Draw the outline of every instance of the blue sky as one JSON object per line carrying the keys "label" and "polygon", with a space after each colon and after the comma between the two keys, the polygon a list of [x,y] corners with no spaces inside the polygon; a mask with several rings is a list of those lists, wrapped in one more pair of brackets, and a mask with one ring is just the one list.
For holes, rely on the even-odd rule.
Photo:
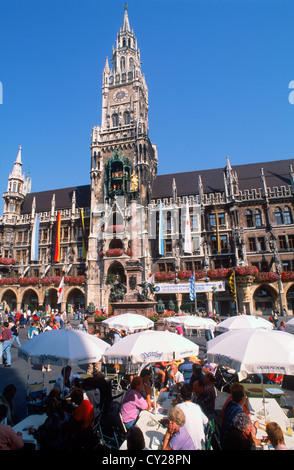
{"label": "blue sky", "polygon": [[[136,36],[141,53],[142,66],[149,90],[149,111],[150,139],[158,146],[159,162],[158,174],[223,167],[228,153],[232,165],[293,158],[294,105],[289,102],[289,84],[294,78],[293,30],[294,1],[253,0],[128,0],[129,20]],[[101,82],[106,56],[111,57],[112,47],[123,20],[124,2],[116,0],[51,0],[45,3],[38,0],[0,0],[0,79],[3,89],[3,102],[0,106],[0,194],[6,190],[8,176],[17,155],[18,145],[22,146],[23,169],[30,172],[32,179],[32,192],[90,183],[90,140],[92,126],[101,124]]]}

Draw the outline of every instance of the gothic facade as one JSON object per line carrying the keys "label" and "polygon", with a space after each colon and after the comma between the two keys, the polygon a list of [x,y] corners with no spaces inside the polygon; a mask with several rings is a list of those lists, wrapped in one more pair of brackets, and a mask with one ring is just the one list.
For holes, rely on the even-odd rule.
{"label": "gothic facade", "polygon": [[[10,309],[20,309],[57,306],[57,290],[61,276],[65,276],[65,288],[62,309],[93,306],[111,309],[114,278],[119,280],[126,290],[139,287],[129,286],[127,271],[131,264],[140,266],[140,281],[147,281],[152,274],[156,286],[155,301],[161,300],[166,308],[188,311],[196,307],[223,314],[231,313],[237,310],[248,313],[267,312],[284,306],[292,314],[294,310],[294,234],[293,213],[294,179],[294,159],[244,165],[231,166],[229,156],[222,168],[161,175],[157,175],[158,158],[156,145],[149,139],[148,100],[148,89],[141,67],[140,52],[125,8],[123,22],[113,48],[111,61],[107,57],[102,77],[102,108],[101,125],[92,128],[90,185],[31,193],[31,179],[22,172],[22,153],[20,148],[8,181],[7,190],[3,195],[4,209],[0,222],[0,303]],[[199,289],[195,301],[191,302],[187,285],[193,272]],[[32,257],[33,232],[37,215],[39,217],[38,234],[38,256]],[[233,272],[235,277],[235,296],[228,282]],[[187,207],[189,212],[189,233],[185,232]],[[216,281],[223,286],[219,289],[210,286]],[[57,238],[59,255],[55,257]],[[57,229],[58,214],[61,223]]]}

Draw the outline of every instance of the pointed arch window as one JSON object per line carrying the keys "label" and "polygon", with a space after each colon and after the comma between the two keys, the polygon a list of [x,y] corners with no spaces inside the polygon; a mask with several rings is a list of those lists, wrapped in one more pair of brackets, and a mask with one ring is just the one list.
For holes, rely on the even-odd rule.
{"label": "pointed arch window", "polygon": [[119,117],[117,113],[116,113],[112,115],[112,123],[113,127],[118,127],[119,125]]}
{"label": "pointed arch window", "polygon": [[255,226],[258,227],[262,226],[262,218],[261,211],[258,209],[256,209],[254,216],[255,214]]}
{"label": "pointed arch window", "polygon": [[123,57],[125,56],[121,57],[120,64],[121,71],[124,71],[125,69],[125,57]]}
{"label": "pointed arch window", "polygon": [[246,221],[246,226],[248,227],[252,227],[254,226],[253,221],[253,216],[252,211],[248,209],[245,213]]}
{"label": "pointed arch window", "polygon": [[285,224],[292,224],[292,214],[291,210],[287,205],[284,209],[283,213],[284,221]]}
{"label": "pointed arch window", "polygon": [[126,125],[130,124],[130,119],[131,121],[130,116],[130,112],[128,111],[127,110],[124,114],[124,125]]}
{"label": "pointed arch window", "polygon": [[281,208],[277,207],[275,210],[274,214],[275,218],[276,225],[282,225],[283,223],[283,216]]}

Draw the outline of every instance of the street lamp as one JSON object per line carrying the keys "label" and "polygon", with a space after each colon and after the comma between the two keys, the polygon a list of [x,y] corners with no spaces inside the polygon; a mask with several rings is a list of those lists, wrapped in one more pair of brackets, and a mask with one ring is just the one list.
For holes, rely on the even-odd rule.
{"label": "street lamp", "polygon": [[272,233],[272,237],[269,241],[269,245],[272,253],[273,253],[273,257],[276,268],[276,271],[279,276],[278,280],[279,300],[280,313],[282,316],[282,307],[283,309],[282,303],[283,305],[282,299],[283,287],[281,279],[281,264],[276,244],[276,239]]}

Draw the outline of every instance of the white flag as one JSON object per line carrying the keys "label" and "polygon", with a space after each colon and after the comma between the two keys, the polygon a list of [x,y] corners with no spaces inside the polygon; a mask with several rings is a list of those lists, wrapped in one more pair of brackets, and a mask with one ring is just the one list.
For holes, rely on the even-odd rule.
{"label": "white flag", "polygon": [[187,203],[186,205],[185,232],[184,251],[185,253],[189,253],[192,254],[191,232],[189,209],[189,207]]}
{"label": "white flag", "polygon": [[64,277],[62,277],[61,281],[58,288],[58,297],[57,304],[62,303],[63,299],[64,283]]}

